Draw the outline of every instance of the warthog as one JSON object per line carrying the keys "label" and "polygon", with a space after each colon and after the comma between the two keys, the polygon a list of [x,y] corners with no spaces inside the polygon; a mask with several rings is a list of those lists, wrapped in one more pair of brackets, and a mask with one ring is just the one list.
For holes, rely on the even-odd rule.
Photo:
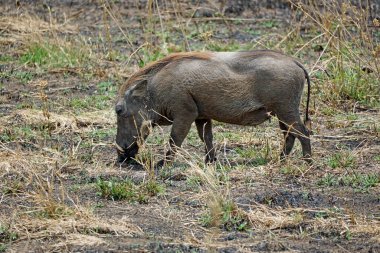
{"label": "warthog", "polygon": [[127,82],[121,87],[115,108],[117,116],[117,128],[116,145],[118,153],[118,161],[123,162],[133,158],[137,154],[140,142],[145,140],[149,133],[147,129],[149,125],[172,125],[170,137],[170,149],[166,154],[166,158],[156,165],[162,166],[165,161],[172,160],[176,147],[180,147],[194,122],[197,128],[200,139],[205,143],[206,153],[206,162],[211,162],[215,160],[215,151],[213,145],[212,120],[233,124],[254,126],[262,123],[274,115],[278,116],[280,126],[285,138],[285,142],[281,155],[282,159],[291,152],[296,137],[300,140],[304,158],[310,161],[311,157],[311,148],[309,136],[309,132],[300,118],[299,107],[304,84],[306,78],[308,85],[308,92],[305,117],[305,122],[309,120],[308,113],[310,90],[310,82],[308,74],[304,67],[296,60],[281,53],[268,50],[245,52],[196,52],[172,54],[143,68],[131,76]]}

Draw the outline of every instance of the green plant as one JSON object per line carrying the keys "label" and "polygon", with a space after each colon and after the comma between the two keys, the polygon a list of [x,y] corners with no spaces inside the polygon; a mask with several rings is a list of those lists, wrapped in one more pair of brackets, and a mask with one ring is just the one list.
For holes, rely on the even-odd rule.
{"label": "green plant", "polygon": [[280,170],[281,173],[285,175],[297,176],[301,176],[308,168],[307,166],[300,166],[289,165],[282,167]]}
{"label": "green plant", "polygon": [[260,26],[261,25],[265,28],[273,28],[278,26],[278,22],[275,20],[266,20],[262,22],[260,22]]}
{"label": "green plant", "polygon": [[137,191],[136,187],[133,183],[132,181],[128,180],[120,182],[118,182],[114,180],[106,181],[101,179],[97,179],[96,185],[98,189],[98,194],[103,197],[106,198],[114,200],[120,200],[125,199],[132,202],[136,200],[137,196]]}
{"label": "green plant", "polygon": [[326,219],[330,216],[329,215],[326,211],[319,211],[315,213],[315,217],[321,219]]}
{"label": "green plant", "polygon": [[94,140],[97,141],[105,140],[111,137],[115,136],[115,129],[94,129],[89,133],[89,137]]}
{"label": "green plant", "polygon": [[74,67],[80,66],[81,64],[88,63],[89,59],[89,54],[86,49],[83,49],[75,45],[72,45],[68,43],[60,45],[47,42],[48,43],[36,43],[32,44],[28,47],[26,51],[20,58],[20,62],[25,64],[32,65],[39,67],[44,67],[48,68],[53,67],[55,68]]}
{"label": "green plant", "polygon": [[344,68],[346,69],[336,70],[337,74],[333,82],[336,87],[336,91],[340,99],[347,100],[347,99],[356,101],[360,102],[365,105],[374,106],[379,106],[379,93],[378,95],[379,88],[377,84],[378,78],[373,75],[363,74],[361,69]]}
{"label": "green plant", "polygon": [[13,58],[11,56],[7,55],[5,55],[1,54],[0,57],[0,62],[5,62],[3,63],[8,62],[9,62],[13,60]]}
{"label": "green plant", "polygon": [[34,75],[33,73],[24,71],[19,71],[15,72],[10,76],[13,77],[19,80],[23,83],[27,83],[33,79]]}
{"label": "green plant", "polygon": [[233,230],[244,231],[248,229],[249,225],[247,217],[241,210],[237,208],[236,204],[231,201],[226,203],[222,206],[223,215],[222,213],[222,221],[224,228],[228,231]]}
{"label": "green plant", "polygon": [[99,94],[106,95],[115,95],[117,90],[117,88],[113,81],[104,81],[103,82],[99,82],[97,85],[97,90]]}
{"label": "green plant", "polygon": [[332,174],[329,173],[327,174],[321,179],[316,183],[320,186],[327,186],[331,187],[332,186],[336,186],[338,183],[338,181],[336,177]]}
{"label": "green plant", "polygon": [[7,142],[9,142],[19,140],[34,142],[37,139],[40,132],[32,126],[30,125],[18,125],[20,126],[15,126],[11,128],[7,128],[3,130],[4,131],[0,133],[0,141]]}
{"label": "green plant", "polygon": [[189,176],[186,178],[186,182],[187,186],[189,186],[190,189],[197,190],[203,183],[201,177],[197,176]]}
{"label": "green plant", "polygon": [[354,174],[352,175],[348,175],[344,176],[340,179],[341,183],[345,186],[350,186],[359,190],[363,191],[367,191],[369,189],[367,188],[375,187],[380,181],[380,176],[375,174],[369,174],[365,175],[359,174]]}
{"label": "green plant", "polygon": [[5,194],[13,194],[22,193],[25,187],[24,188],[25,183],[21,180],[23,179],[17,179],[15,178],[11,180],[5,180],[5,185],[2,191]]}
{"label": "green plant", "polygon": [[144,48],[140,51],[143,55],[138,64],[140,66],[138,67],[143,67],[149,63],[160,59],[164,57],[165,56],[164,52],[162,52],[160,48],[155,48],[152,50],[148,50],[145,48]]}
{"label": "green plant", "polygon": [[231,42],[226,44],[227,43],[220,43],[213,41],[209,42],[211,43],[206,44],[206,49],[212,51],[220,52],[225,51],[236,51],[240,49],[241,49],[241,45],[235,42]]}
{"label": "green plant", "polygon": [[224,202],[220,202],[219,205],[220,211],[215,213],[212,209],[203,214],[200,219],[202,226],[208,227],[216,225],[220,226],[226,230],[229,231],[235,230],[240,231],[246,231],[249,227],[249,221],[246,214],[241,210],[237,207],[235,203],[231,201]]}
{"label": "green plant", "polygon": [[83,98],[71,98],[69,101],[69,106],[77,110],[81,110],[86,109],[95,108],[100,110],[108,108],[111,106],[112,97],[107,95],[95,95],[93,96],[87,96]]}
{"label": "green plant", "polygon": [[12,241],[17,240],[18,236],[18,234],[17,233],[10,230],[9,226],[5,225],[0,223],[0,253],[2,247],[5,252],[6,246],[6,245],[2,243],[7,243]]}
{"label": "green plant", "polygon": [[238,148],[234,150],[241,156],[241,157],[245,159],[249,159],[250,160],[246,163],[253,166],[261,166],[267,164],[269,161],[270,146],[269,145],[265,145],[265,147],[259,150],[256,148],[251,146],[249,147]]}
{"label": "green plant", "polygon": [[233,131],[230,131],[226,130],[228,131],[224,131],[221,133],[216,133],[215,136],[215,140],[219,142],[223,142],[223,141],[227,140],[231,142],[240,142],[242,141],[242,137],[241,134],[238,133]]}
{"label": "green plant", "polygon": [[156,196],[161,194],[165,191],[165,187],[157,182],[158,181],[153,180],[149,180],[142,185],[143,191],[147,193],[147,195],[152,196]]}
{"label": "green plant", "polygon": [[344,152],[346,151],[342,152],[335,153],[328,158],[327,163],[330,167],[334,169],[337,168],[350,168],[354,167],[356,163],[356,159],[351,152]]}
{"label": "green plant", "polygon": [[340,176],[342,177],[331,175],[333,174],[328,173],[321,179],[317,182],[318,185],[323,186],[336,186],[338,185],[349,186],[353,188],[363,192],[368,191],[369,188],[374,187],[380,182],[380,176],[376,174],[355,174],[357,173]]}
{"label": "green plant", "polygon": [[98,190],[98,194],[102,197],[114,200],[126,200],[130,202],[147,203],[149,198],[149,197],[156,196],[162,194],[165,190],[164,186],[157,183],[156,181],[150,180],[139,185],[134,184],[131,180],[118,181],[114,179],[107,181],[99,178],[96,183],[97,188]]}
{"label": "green plant", "polygon": [[255,28],[247,27],[249,28],[245,28],[244,31],[245,32],[248,34],[252,35],[253,36],[258,36],[262,34],[262,31],[258,29],[253,29]]}
{"label": "green plant", "polygon": [[7,248],[6,244],[0,243],[0,252],[5,252]]}

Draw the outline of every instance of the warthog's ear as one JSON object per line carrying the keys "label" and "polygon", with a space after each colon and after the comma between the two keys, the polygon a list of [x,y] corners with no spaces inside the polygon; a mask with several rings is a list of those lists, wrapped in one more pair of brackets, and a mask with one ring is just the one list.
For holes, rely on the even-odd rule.
{"label": "warthog's ear", "polygon": [[143,82],[141,82],[133,86],[129,89],[127,90],[126,94],[127,98],[128,96],[135,97],[144,97],[146,96],[147,82],[145,81]]}

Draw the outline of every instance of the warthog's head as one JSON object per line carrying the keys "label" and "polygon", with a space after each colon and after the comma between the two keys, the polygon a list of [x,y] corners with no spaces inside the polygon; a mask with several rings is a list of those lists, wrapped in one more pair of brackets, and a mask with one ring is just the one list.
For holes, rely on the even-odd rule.
{"label": "warthog's head", "polygon": [[134,158],[138,151],[139,145],[147,136],[149,132],[149,121],[147,121],[146,96],[146,87],[141,87],[134,85],[127,90],[124,95],[119,97],[115,107],[115,111],[117,115],[117,126],[116,145],[118,156],[118,162],[122,163],[123,162]]}

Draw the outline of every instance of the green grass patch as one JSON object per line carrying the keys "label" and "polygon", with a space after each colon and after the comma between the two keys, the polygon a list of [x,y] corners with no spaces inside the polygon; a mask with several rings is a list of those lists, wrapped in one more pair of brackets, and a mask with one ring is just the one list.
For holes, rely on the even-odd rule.
{"label": "green grass patch", "polygon": [[13,78],[17,80],[21,81],[21,83],[25,84],[32,80],[34,76],[34,74],[30,72],[24,71],[2,71],[4,72],[0,72],[0,80],[3,79],[11,79]]}
{"label": "green grass patch", "polygon": [[199,176],[195,176],[196,175],[192,176],[188,176],[186,179],[186,184],[190,190],[195,190],[195,191],[199,190],[199,187],[204,184],[204,183],[201,177]]}
{"label": "green grass patch", "polygon": [[330,76],[322,75],[318,77],[316,83],[320,88],[317,89],[318,96],[324,101],[328,101],[335,105],[347,101],[359,102],[361,105],[372,107],[376,107],[380,106],[380,96],[379,91],[378,78],[375,73],[366,73],[359,68],[361,67],[343,67],[339,65],[330,65],[327,71],[328,71]]}
{"label": "green grass patch", "polygon": [[114,96],[115,95],[117,91],[117,87],[114,82],[110,81],[102,81],[104,82],[99,82],[97,85],[97,90],[99,94],[106,95],[110,95]]}
{"label": "green grass patch", "polygon": [[30,72],[20,71],[13,73],[13,77],[14,77],[19,80],[23,83],[26,83],[32,80],[34,76],[35,75]]}
{"label": "green grass patch", "polygon": [[7,248],[6,244],[0,243],[0,252],[5,252]]}
{"label": "green grass patch", "polygon": [[5,252],[6,248],[7,248],[6,244],[9,243],[18,239],[18,234],[10,229],[7,225],[0,223],[0,252]]}
{"label": "green grass patch", "polygon": [[369,188],[374,187],[380,182],[380,176],[375,174],[371,174],[363,175],[359,174],[355,174],[353,175],[349,175],[343,176],[340,180],[342,185],[346,186],[350,186],[357,189],[365,191]]}
{"label": "green grass patch", "polygon": [[153,180],[150,180],[139,185],[136,184],[129,180],[120,181],[113,179],[107,181],[102,179],[98,179],[96,183],[98,193],[101,197],[113,200],[126,200],[130,202],[148,203],[149,197],[156,196],[162,194],[165,190],[164,186],[160,184]]}
{"label": "green grass patch", "polygon": [[318,179],[317,185],[322,186],[326,186],[330,187],[333,186],[337,186],[338,184],[338,178],[334,175],[329,173],[324,176],[324,177],[319,180]]}
{"label": "green grass patch", "polygon": [[3,184],[4,182],[3,189],[0,191],[4,194],[8,194],[12,195],[16,194],[21,193],[25,190],[25,186],[26,184],[22,178],[12,178],[11,180],[7,179],[3,180]]}
{"label": "green grass patch", "polygon": [[230,201],[225,201],[227,202],[219,203],[220,210],[210,210],[201,216],[200,220],[201,224],[205,227],[218,226],[228,231],[245,231],[249,229],[249,221],[247,215],[241,210],[237,206],[234,202]]}
{"label": "green grass patch", "polygon": [[148,136],[146,140],[146,144],[151,145],[161,145],[165,144],[168,140],[169,137],[159,132],[154,132]]}
{"label": "green grass patch", "polygon": [[75,110],[82,111],[80,110],[89,109],[95,109],[102,110],[110,107],[113,100],[112,96],[106,95],[95,95],[91,96],[88,96],[80,98],[76,97],[77,98],[71,98],[69,101],[69,106]]}
{"label": "green grass patch", "polygon": [[100,141],[105,140],[112,138],[116,135],[116,129],[95,129],[89,133],[89,137],[94,140],[96,141]]}
{"label": "green grass patch", "polygon": [[262,34],[262,31],[251,27],[247,27],[249,28],[245,28],[244,31],[246,33],[253,36],[258,36]]}
{"label": "green grass patch", "polygon": [[241,44],[234,42],[225,43],[221,43],[213,41],[212,41],[205,46],[206,50],[214,51],[219,52],[233,51],[237,51],[241,49]]}
{"label": "green grass patch", "polygon": [[328,166],[329,166],[334,169],[339,168],[351,168],[355,166],[356,164],[356,159],[351,152],[337,152],[339,153],[335,153],[328,158],[327,161]]}
{"label": "green grass patch", "polygon": [[304,173],[308,168],[307,166],[303,166],[287,165],[289,166],[285,166],[280,169],[280,172],[285,175],[294,176],[300,176],[304,174]]}
{"label": "green grass patch", "polygon": [[243,137],[240,133],[236,132],[229,132],[225,130],[222,132],[215,132],[214,137],[217,142],[223,142],[226,140],[230,141],[231,142],[238,142],[238,143],[242,142],[243,138]]}
{"label": "green grass patch", "polygon": [[29,125],[25,125],[23,126],[16,126],[12,128],[7,128],[0,132],[0,140],[1,142],[5,142],[20,141],[18,140],[24,141],[28,141],[32,142],[36,140],[39,135],[33,127]]}
{"label": "green grass patch", "polygon": [[143,67],[149,63],[160,59],[165,57],[165,55],[161,50],[160,48],[157,48],[151,51],[144,48],[140,50],[140,55],[142,55],[142,57],[138,63],[138,64],[140,68]]}
{"label": "green grass patch", "polygon": [[21,63],[38,67],[47,68],[53,68],[76,67],[81,66],[84,64],[88,65],[89,61],[89,52],[85,49],[70,44],[60,45],[48,43],[34,43],[29,46],[24,54],[19,59]]}
{"label": "green grass patch", "polygon": [[249,159],[249,161],[248,163],[253,166],[259,166],[267,164],[269,161],[269,150],[257,150],[256,148],[252,147],[245,147],[243,148],[236,148],[235,150],[240,156],[241,157],[245,159]]}
{"label": "green grass patch", "polygon": [[7,63],[13,61],[13,57],[12,57],[8,55],[0,54],[0,62],[3,63]]}
{"label": "green grass patch", "polygon": [[365,105],[374,106],[378,106],[380,98],[379,92],[378,79],[375,75],[371,75],[365,74],[359,69],[352,69],[348,68],[350,69],[345,69],[339,73],[333,81],[338,85],[340,85],[339,89],[339,93],[342,99],[348,99],[360,102]]}
{"label": "green grass patch", "polygon": [[260,25],[265,28],[273,28],[278,27],[279,23],[275,20],[267,20],[260,22]]}
{"label": "green grass patch", "polygon": [[357,174],[355,173],[342,176],[338,176],[328,173],[321,179],[316,183],[320,186],[326,186],[330,187],[335,186],[346,186],[354,188],[355,190],[363,192],[367,192],[370,188],[374,187],[379,184],[380,180],[380,175],[376,174]]}

